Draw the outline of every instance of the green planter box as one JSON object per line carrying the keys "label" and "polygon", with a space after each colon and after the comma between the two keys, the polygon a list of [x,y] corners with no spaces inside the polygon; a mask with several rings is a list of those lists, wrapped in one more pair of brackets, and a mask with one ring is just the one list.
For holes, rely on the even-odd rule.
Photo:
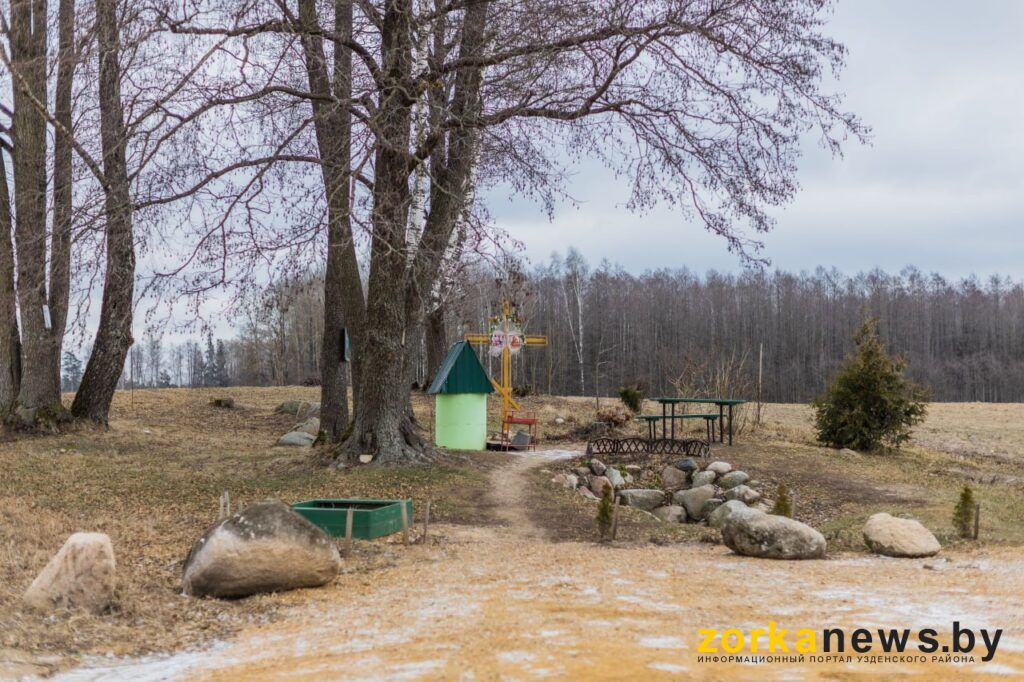
{"label": "green planter box", "polygon": [[[363,539],[372,539],[392,534],[402,530],[401,500],[347,499],[320,499],[299,502],[292,505],[293,509],[312,523],[334,537],[344,537],[347,512],[349,508],[353,509],[353,537]],[[408,523],[411,528],[413,521],[412,500],[406,500]]]}

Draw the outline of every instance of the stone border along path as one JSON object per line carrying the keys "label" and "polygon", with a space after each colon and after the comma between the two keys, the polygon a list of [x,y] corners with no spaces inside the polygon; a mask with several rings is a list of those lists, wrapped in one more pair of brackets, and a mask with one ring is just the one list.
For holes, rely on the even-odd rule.
{"label": "stone border along path", "polygon": [[[495,470],[492,492],[507,525],[495,527],[437,526],[437,543],[394,548],[393,561],[371,573],[345,573],[329,587],[280,595],[289,616],[282,621],[245,630],[236,638],[203,651],[118,663],[97,659],[98,667],[78,669],[57,678],[67,680],[163,680],[358,679],[362,680],[559,679],[833,679],[837,676],[877,679],[903,673],[927,680],[1024,676],[1024,549],[995,548],[928,559],[892,559],[856,553],[824,561],[787,562],[736,557],[723,546],[698,543],[670,546],[644,544],[599,547],[591,543],[549,542],[523,512],[530,500],[526,472],[572,452],[524,453],[510,465]],[[747,632],[775,621],[786,629],[838,627],[936,628],[945,644],[954,618],[967,628],[1005,628],[995,661],[975,664],[831,664],[775,665],[706,664],[697,662],[698,628],[737,628]]]}

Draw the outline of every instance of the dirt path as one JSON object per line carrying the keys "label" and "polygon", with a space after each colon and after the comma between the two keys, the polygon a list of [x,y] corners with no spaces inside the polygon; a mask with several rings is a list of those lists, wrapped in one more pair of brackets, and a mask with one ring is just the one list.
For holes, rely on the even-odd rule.
{"label": "dirt path", "polygon": [[[946,555],[945,560],[894,560],[855,554],[827,561],[776,562],[737,557],[718,544],[602,546],[585,543],[552,543],[529,522],[526,471],[547,461],[543,454],[523,458],[494,473],[492,491],[506,525],[476,528],[441,526],[435,543],[394,548],[392,563],[370,573],[345,573],[329,588],[290,594],[295,611],[284,621],[248,630],[233,641],[207,651],[101,669],[80,670],[66,679],[198,680],[321,679],[600,679],[838,679],[859,675],[874,679],[904,675],[925,679],[1003,675],[1024,677],[1024,552],[1016,548]],[[699,628],[751,630],[775,621],[792,632],[800,628],[935,628],[945,645],[954,619],[966,628],[1005,628],[997,655],[991,663],[867,664],[863,662],[743,665],[698,662]]]}

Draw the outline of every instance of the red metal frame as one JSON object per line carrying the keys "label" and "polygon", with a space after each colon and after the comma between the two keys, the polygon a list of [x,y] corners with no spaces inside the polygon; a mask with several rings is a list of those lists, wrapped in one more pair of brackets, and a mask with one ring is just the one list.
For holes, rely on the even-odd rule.
{"label": "red metal frame", "polygon": [[531,412],[518,414],[514,412],[510,412],[507,416],[502,424],[501,435],[501,448],[504,450],[512,449],[510,430],[511,425],[523,425],[529,427],[529,444],[525,447],[529,450],[536,450],[537,443],[539,439],[539,421],[535,413]]}

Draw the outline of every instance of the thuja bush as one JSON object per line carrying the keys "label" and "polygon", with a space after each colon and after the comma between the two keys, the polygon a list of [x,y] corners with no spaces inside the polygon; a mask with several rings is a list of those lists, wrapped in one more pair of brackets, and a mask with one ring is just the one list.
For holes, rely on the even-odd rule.
{"label": "thuja bush", "polygon": [[866,451],[898,447],[909,439],[911,427],[925,419],[928,396],[927,390],[904,378],[906,363],[902,358],[888,355],[877,332],[877,319],[866,319],[854,337],[856,348],[848,357],[824,393],[813,401],[817,438],[821,443],[835,447]]}
{"label": "thuja bush", "polygon": [[788,517],[792,518],[793,514],[792,507],[792,501],[787,486],[783,483],[779,483],[775,500],[771,514]]}
{"label": "thuja bush", "polygon": [[969,485],[965,485],[961,492],[953,514],[953,524],[958,534],[962,538],[973,538],[973,528],[975,520],[976,504],[973,492]]}
{"label": "thuja bush", "polygon": [[611,528],[613,520],[614,506],[613,490],[611,485],[605,485],[602,491],[602,495],[598,505],[596,519],[598,529],[599,541],[604,542],[610,539]]}
{"label": "thuja bush", "polygon": [[640,413],[642,409],[642,404],[644,397],[644,392],[639,384],[635,384],[620,387],[618,393],[621,401],[634,415]]}

